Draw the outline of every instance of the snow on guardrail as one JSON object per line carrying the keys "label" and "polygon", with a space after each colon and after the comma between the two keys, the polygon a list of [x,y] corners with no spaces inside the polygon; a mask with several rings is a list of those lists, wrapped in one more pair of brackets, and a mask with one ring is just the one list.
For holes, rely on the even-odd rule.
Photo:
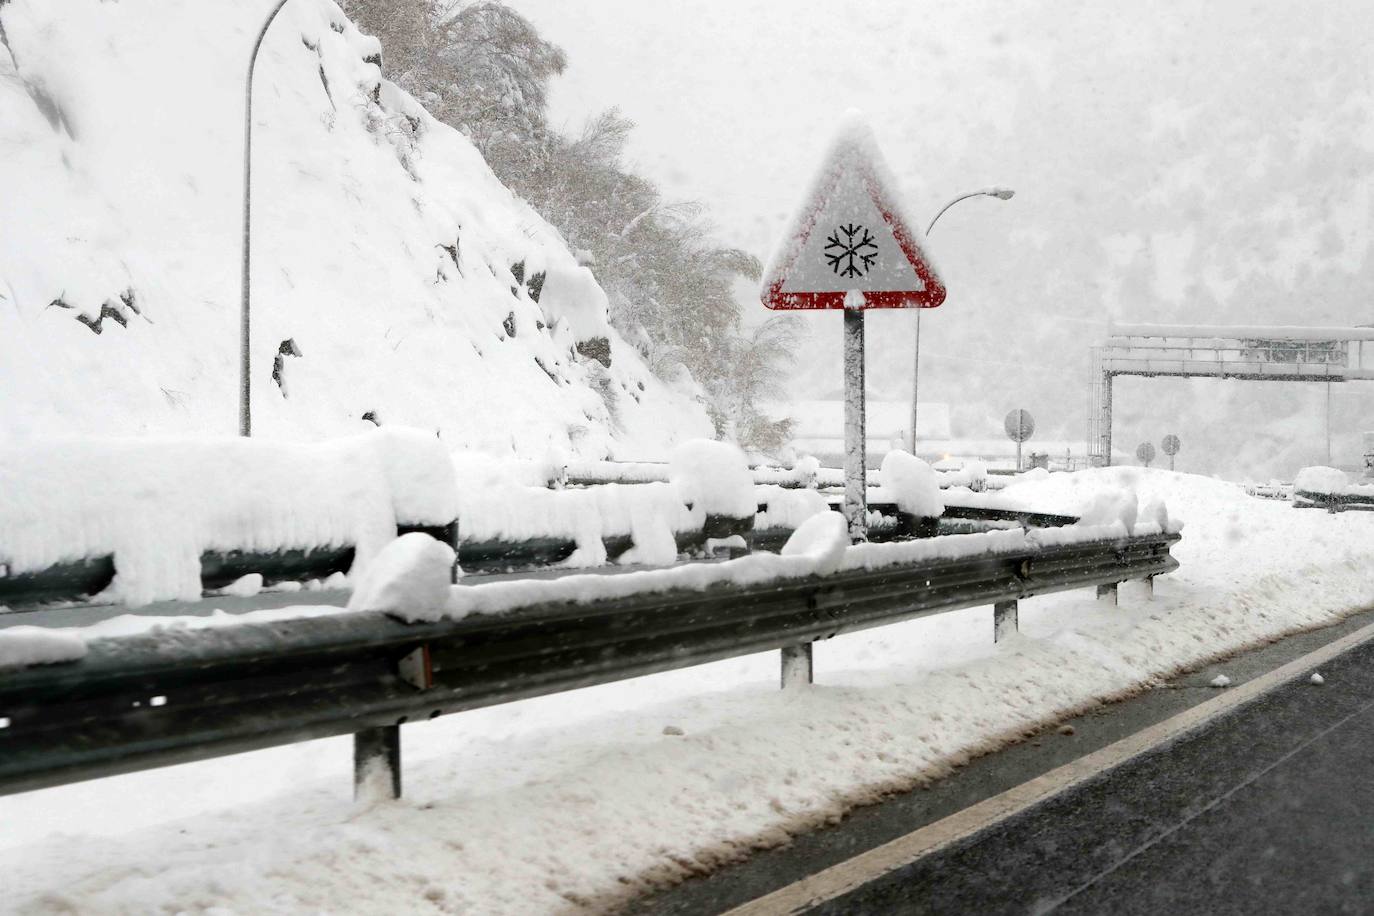
{"label": "snow on guardrail", "polygon": [[335,546],[354,546],[354,567],[360,569],[396,536],[398,525],[447,525],[458,513],[457,491],[445,447],[432,433],[389,426],[354,437],[319,443],[287,443],[245,438],[52,439],[0,447],[0,568],[7,577],[46,569],[56,563],[112,555],[116,574],[104,598],[134,606],[165,599],[198,600],[202,595],[201,556],[209,550],[265,552]]}

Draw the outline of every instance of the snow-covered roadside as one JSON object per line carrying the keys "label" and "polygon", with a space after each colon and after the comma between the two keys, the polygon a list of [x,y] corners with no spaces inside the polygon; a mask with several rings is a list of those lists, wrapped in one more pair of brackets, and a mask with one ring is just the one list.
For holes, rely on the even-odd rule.
{"label": "snow-covered roadside", "polygon": [[1037,501],[1087,505],[1108,482],[1136,486],[1143,504],[1162,497],[1186,524],[1179,573],[1158,580],[1154,603],[1127,586],[1119,609],[1096,603],[1086,591],[1024,602],[1021,637],[992,646],[990,611],[980,608],[834,640],[817,647],[818,686],[785,694],[776,691],[776,656],[763,655],[408,726],[406,799],[359,810],[348,799],[348,742],[338,739],[0,800],[0,842],[7,848],[7,906],[17,911],[147,912],[165,910],[530,913],[602,904],[703,868],[827,819],[884,791],[930,779],[960,761],[1103,698],[1128,693],[1174,670],[1374,604],[1374,516],[1307,512],[1247,497],[1238,486],[1165,472],[1124,469],[1026,481],[1009,492]]}

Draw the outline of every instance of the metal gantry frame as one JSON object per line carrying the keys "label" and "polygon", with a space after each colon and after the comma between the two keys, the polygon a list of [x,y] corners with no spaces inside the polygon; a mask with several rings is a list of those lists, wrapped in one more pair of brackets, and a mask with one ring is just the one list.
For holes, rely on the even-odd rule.
{"label": "metal gantry frame", "polygon": [[1119,376],[1230,379],[1253,381],[1291,381],[1327,384],[1328,462],[1329,458],[1330,384],[1359,380],[1374,380],[1374,368],[1364,365],[1364,344],[1374,341],[1374,327],[1209,326],[1121,325],[1110,328],[1107,340],[1090,349],[1090,385],[1088,403],[1087,448],[1094,465],[1107,466],[1112,462],[1114,380]]}

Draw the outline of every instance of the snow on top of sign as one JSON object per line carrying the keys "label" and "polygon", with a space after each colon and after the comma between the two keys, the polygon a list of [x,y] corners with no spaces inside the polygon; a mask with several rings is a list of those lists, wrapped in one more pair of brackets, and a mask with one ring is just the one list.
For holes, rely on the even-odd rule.
{"label": "snow on top of sign", "polygon": [[[871,128],[860,112],[851,109],[842,119],[799,206],[786,224],[787,228],[764,269],[761,296],[770,308],[840,308],[847,292],[864,291],[867,307],[899,307],[920,304],[937,305],[944,299],[944,287],[926,248],[924,233],[902,203],[897,182],[882,155]],[[820,223],[839,206],[867,214],[866,219],[840,222],[835,228]],[[892,248],[878,243],[894,239],[899,250],[894,261]],[[831,295],[803,297],[806,293]],[[835,254],[846,260],[832,261]],[[827,242],[835,232],[837,241]]]}

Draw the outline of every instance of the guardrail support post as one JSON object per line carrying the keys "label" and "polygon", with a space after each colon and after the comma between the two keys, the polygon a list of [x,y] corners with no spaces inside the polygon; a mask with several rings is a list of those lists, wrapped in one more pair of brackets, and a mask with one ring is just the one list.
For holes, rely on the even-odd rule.
{"label": "guardrail support post", "polygon": [[1096,591],[1097,598],[1101,600],[1105,598],[1110,600],[1110,603],[1114,606],[1118,605],[1118,583],[1113,583],[1097,586]]}
{"label": "guardrail support post", "polygon": [[781,652],[781,687],[785,690],[813,683],[813,643],[808,642],[800,645],[782,647]]}
{"label": "guardrail support post", "polygon": [[354,799],[374,798],[378,797],[396,799],[401,798],[401,762],[400,725],[393,725],[366,729],[354,733]]}
{"label": "guardrail support post", "polygon": [[1143,581],[1145,588],[1147,600],[1153,600],[1154,594],[1154,576],[1146,576]]}
{"label": "guardrail support post", "polygon": [[994,603],[994,642],[999,642],[1018,631],[1018,600]]}

